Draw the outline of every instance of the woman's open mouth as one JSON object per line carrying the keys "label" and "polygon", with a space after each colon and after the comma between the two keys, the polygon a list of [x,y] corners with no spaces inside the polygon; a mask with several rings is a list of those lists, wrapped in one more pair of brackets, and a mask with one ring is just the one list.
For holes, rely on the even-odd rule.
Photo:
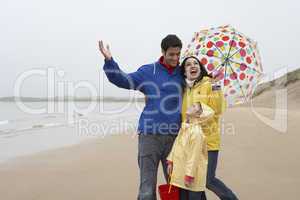
{"label": "woman's open mouth", "polygon": [[196,76],[198,74],[198,70],[196,69],[192,69],[190,72],[190,73],[192,76]]}

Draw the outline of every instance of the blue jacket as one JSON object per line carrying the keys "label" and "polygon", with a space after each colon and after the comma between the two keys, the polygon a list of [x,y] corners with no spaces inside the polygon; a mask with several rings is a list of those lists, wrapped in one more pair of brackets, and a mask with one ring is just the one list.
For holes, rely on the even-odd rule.
{"label": "blue jacket", "polygon": [[183,77],[180,71],[180,66],[176,67],[172,74],[168,73],[167,69],[158,62],[141,66],[136,72],[130,73],[124,73],[113,59],[109,60],[106,60],[103,68],[109,81],[117,86],[121,88],[138,90],[146,95],[147,99],[144,109],[140,116],[138,127],[138,134],[159,134],[163,135],[172,134],[176,135],[179,131],[181,124],[181,115],[182,95],[183,87],[182,89]]}

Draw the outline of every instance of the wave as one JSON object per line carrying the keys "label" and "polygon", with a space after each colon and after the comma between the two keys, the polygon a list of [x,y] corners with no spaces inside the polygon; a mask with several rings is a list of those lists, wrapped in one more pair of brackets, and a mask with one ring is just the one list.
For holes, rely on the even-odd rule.
{"label": "wave", "polygon": [[93,114],[88,116],[82,115],[77,115],[75,118],[69,119],[64,115],[56,115],[58,116],[52,115],[43,116],[32,118],[21,118],[13,120],[6,120],[0,121],[0,138],[10,138],[26,134],[37,133],[29,131],[39,130],[58,127],[69,127],[79,123],[79,119],[85,119],[89,121],[89,123],[110,123],[115,120],[121,119],[129,121],[136,120],[138,114],[130,114],[114,116],[108,116],[100,114]]}

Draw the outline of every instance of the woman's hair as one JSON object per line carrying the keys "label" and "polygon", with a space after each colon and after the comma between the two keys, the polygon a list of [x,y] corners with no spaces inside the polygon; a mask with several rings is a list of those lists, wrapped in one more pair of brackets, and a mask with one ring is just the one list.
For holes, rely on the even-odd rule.
{"label": "woman's hair", "polygon": [[186,61],[190,58],[194,58],[198,63],[200,67],[200,71],[201,71],[198,78],[196,79],[195,83],[196,83],[202,80],[204,76],[212,78],[212,76],[208,74],[208,73],[205,67],[204,66],[197,57],[193,56],[189,56],[183,59],[185,60],[182,61],[181,68],[181,72],[184,78],[186,78],[185,71],[185,67]]}

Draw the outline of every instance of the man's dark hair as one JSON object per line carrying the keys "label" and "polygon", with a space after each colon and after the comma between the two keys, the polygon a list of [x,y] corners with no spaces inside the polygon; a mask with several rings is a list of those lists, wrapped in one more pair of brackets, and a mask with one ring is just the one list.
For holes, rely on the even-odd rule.
{"label": "man's dark hair", "polygon": [[174,34],[170,34],[168,35],[162,40],[161,45],[162,50],[166,52],[169,49],[167,48],[174,47],[179,47],[181,49],[182,47],[182,43],[180,39],[175,35]]}

